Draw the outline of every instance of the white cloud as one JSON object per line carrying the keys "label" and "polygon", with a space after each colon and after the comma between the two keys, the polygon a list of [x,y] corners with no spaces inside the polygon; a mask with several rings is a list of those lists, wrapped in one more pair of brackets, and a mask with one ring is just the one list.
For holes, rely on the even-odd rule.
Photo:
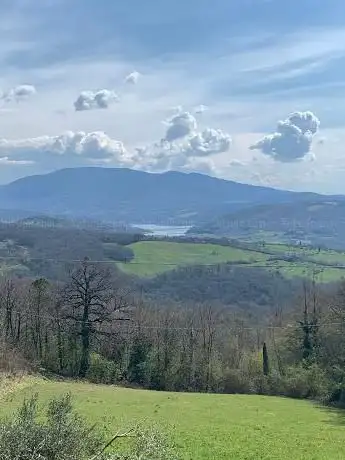
{"label": "white cloud", "polygon": [[30,165],[34,164],[34,161],[28,160],[16,160],[12,159],[7,156],[3,157],[0,157],[0,165],[12,166],[21,165]]}
{"label": "white cloud", "polygon": [[307,131],[314,135],[318,131],[320,124],[319,120],[312,112],[308,111],[306,112],[294,112],[289,116],[287,121],[291,124],[298,127],[304,135]]}
{"label": "white cloud", "polygon": [[125,83],[129,84],[133,84],[133,85],[137,84],[138,80],[140,79],[141,75],[139,72],[135,71],[133,71],[125,77]]}
{"label": "white cloud", "polygon": [[183,138],[191,134],[195,131],[197,127],[197,123],[195,117],[191,113],[187,112],[178,113],[169,120],[165,122],[168,126],[164,139],[169,142],[171,142],[181,138]]}
{"label": "white cloud", "polygon": [[118,101],[118,95],[112,90],[103,89],[96,91],[84,91],[79,95],[77,99],[74,103],[75,111],[83,111],[95,109],[104,109],[108,108],[111,103]]}
{"label": "white cloud", "polygon": [[196,134],[189,139],[185,152],[187,156],[192,156],[196,157],[213,155],[218,153],[222,153],[228,151],[231,145],[231,136],[219,129],[207,128],[204,130]]}
{"label": "white cloud", "polygon": [[163,140],[147,147],[139,148],[132,151],[127,151],[122,142],[113,139],[103,132],[94,132],[86,133],[82,131],[73,132],[69,131],[57,136],[44,136],[19,140],[0,139],[0,165],[36,165],[39,170],[52,170],[57,168],[79,166],[90,164],[95,164],[139,169],[147,171],[163,172],[168,170],[199,171],[211,173],[214,171],[214,163],[209,157],[217,153],[224,152],[228,149],[230,137],[221,131],[208,128],[185,139],[181,142],[170,142]]}
{"label": "white cloud", "polygon": [[190,158],[187,163],[183,166],[182,171],[187,172],[198,172],[210,175],[216,175],[217,171],[215,163],[212,159],[208,158]]}
{"label": "white cloud", "polygon": [[35,94],[36,94],[36,88],[32,85],[19,85],[15,87],[8,90],[4,92],[1,98],[6,102],[10,102],[13,101],[18,102],[22,100],[26,99]]}
{"label": "white cloud", "polygon": [[226,153],[229,149],[231,145],[231,136],[219,129],[207,128],[201,131],[197,131],[197,124],[195,118],[188,112],[180,112],[169,121],[170,125],[168,129],[167,134],[161,141],[145,147],[137,148],[134,160],[135,164],[139,165],[146,170],[160,171],[173,170],[195,171],[199,170],[205,172],[213,173],[215,169],[213,161],[210,157],[222,153]]}
{"label": "white cloud", "polygon": [[8,164],[30,164],[34,163],[40,165],[56,165],[56,159],[61,167],[66,166],[71,162],[75,164],[99,163],[102,164],[113,163],[120,166],[131,166],[132,164],[124,145],[120,142],[112,139],[103,132],[96,132],[86,133],[81,131],[79,132],[67,132],[58,136],[44,136],[19,140],[14,140],[0,139],[0,162]]}
{"label": "white cloud", "polygon": [[320,121],[312,112],[294,112],[284,121],[279,121],[277,127],[277,132],[266,136],[256,143],[250,146],[251,149],[256,149],[278,161],[285,162],[292,162],[300,160],[304,158],[310,153],[313,137],[319,129]]}

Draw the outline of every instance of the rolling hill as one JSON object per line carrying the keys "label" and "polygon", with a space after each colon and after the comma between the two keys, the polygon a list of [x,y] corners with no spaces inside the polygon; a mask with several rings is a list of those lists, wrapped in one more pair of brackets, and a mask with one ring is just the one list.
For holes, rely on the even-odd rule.
{"label": "rolling hill", "polygon": [[169,172],[162,174],[148,173],[134,170],[92,167],[85,167],[60,170],[49,174],[26,177],[0,187],[0,207],[3,211],[12,210],[23,213],[28,211],[32,214],[45,214],[75,218],[89,218],[111,222],[173,224],[190,225],[207,222],[216,216],[260,204],[275,204],[289,202],[297,202],[313,199],[317,201],[323,197],[312,193],[299,193],[243,184],[194,173]]}
{"label": "rolling hill", "polygon": [[[130,244],[127,249],[133,251],[133,257],[124,262],[118,262],[118,266],[126,273],[144,278],[152,278],[158,276],[155,282],[149,285],[156,290],[157,284],[176,284],[176,278],[180,284],[188,286],[187,280],[194,283],[190,277],[194,269],[193,279],[201,276],[200,270],[204,267],[207,273],[208,281],[203,285],[206,289],[210,280],[208,272],[213,272],[213,276],[220,282],[222,277],[216,266],[222,266],[223,271],[232,271],[234,266],[243,273],[249,269],[256,269],[274,274],[278,273],[289,279],[296,278],[314,278],[319,282],[325,283],[337,281],[344,278],[345,272],[345,253],[341,251],[314,249],[307,246],[292,246],[281,244],[249,244],[237,242],[230,242],[226,245],[206,243],[175,241],[163,241],[141,241]],[[249,278],[255,278],[255,271],[251,270]],[[206,282],[200,278],[199,282],[201,286]],[[268,279],[260,282],[269,283]]]}
{"label": "rolling hill", "polygon": [[271,241],[276,240],[291,243],[301,240],[308,244],[338,249],[345,249],[345,201],[341,198],[334,199],[325,197],[321,199],[315,200],[296,201],[288,203],[270,204],[254,206],[233,213],[229,213],[212,220],[204,225],[197,226],[189,230],[189,233],[197,234],[222,236]]}

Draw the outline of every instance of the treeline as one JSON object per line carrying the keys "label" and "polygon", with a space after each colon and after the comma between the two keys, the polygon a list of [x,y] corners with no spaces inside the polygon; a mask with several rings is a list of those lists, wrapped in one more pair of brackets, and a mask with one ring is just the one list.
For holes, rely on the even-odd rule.
{"label": "treeline", "polygon": [[[323,292],[313,283],[304,283],[301,294],[290,309],[278,308],[258,326],[254,326],[245,314],[215,302],[187,302],[180,304],[171,301],[147,302],[128,286],[126,280],[118,273],[86,260],[71,271],[66,282],[55,285],[42,278],[32,282],[15,279],[3,279],[0,288],[0,321],[3,350],[11,350],[13,361],[14,352],[40,371],[72,377],[87,378],[95,382],[123,384],[159,390],[274,394],[305,398],[320,398],[329,401],[342,399],[344,385],[345,335],[345,283],[333,293]],[[2,365],[7,363],[4,355]]]}

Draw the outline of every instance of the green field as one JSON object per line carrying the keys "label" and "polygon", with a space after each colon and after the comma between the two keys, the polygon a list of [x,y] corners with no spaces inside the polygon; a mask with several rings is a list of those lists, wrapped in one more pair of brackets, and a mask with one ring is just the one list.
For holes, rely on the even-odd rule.
{"label": "green field", "polygon": [[140,276],[152,276],[182,266],[199,264],[204,265],[228,262],[250,262],[255,263],[260,262],[264,263],[267,259],[266,255],[260,252],[248,251],[232,247],[222,246],[214,244],[188,243],[157,241],[143,241],[128,246],[134,251],[135,257],[132,262],[125,264],[121,264],[121,268],[125,271]]}
{"label": "green field", "polygon": [[182,459],[189,460],[262,460],[267,459],[284,460],[288,459],[301,460],[339,460],[345,458],[345,413],[318,407],[310,402],[263,396],[225,395],[170,393],[127,389],[82,383],[45,381],[38,379],[30,379],[25,387],[22,383],[18,390],[13,390],[7,395],[0,395],[0,409],[2,414],[6,414],[21,403],[24,398],[37,392],[42,403],[53,397],[69,392],[73,395],[76,409],[93,424],[96,423],[109,437],[119,430],[125,430],[138,424],[159,427],[173,440]]}
{"label": "green field", "polygon": [[311,260],[318,262],[331,263],[336,263],[345,264],[345,252],[332,250],[333,249],[320,249],[320,253],[318,249],[287,245],[285,244],[266,244],[265,248],[273,253],[279,254],[284,253],[294,254],[304,256]]}
{"label": "green field", "polygon": [[[334,267],[329,267],[328,264],[345,263],[345,253],[329,250],[318,250],[280,244],[267,244],[263,246],[257,246],[258,250],[241,249],[234,247],[211,244],[158,241],[143,241],[130,245],[135,257],[131,262],[119,265],[125,272],[143,277],[150,277],[176,268],[180,266],[195,265],[210,265],[228,262],[237,263],[247,262],[249,267],[254,266],[265,268],[271,271],[278,271],[289,278],[297,276],[310,277],[315,274],[317,280],[323,282],[329,282],[338,280],[345,276],[345,270]],[[303,261],[289,262],[278,258],[293,254],[303,257]],[[269,260],[273,256],[279,260]]]}

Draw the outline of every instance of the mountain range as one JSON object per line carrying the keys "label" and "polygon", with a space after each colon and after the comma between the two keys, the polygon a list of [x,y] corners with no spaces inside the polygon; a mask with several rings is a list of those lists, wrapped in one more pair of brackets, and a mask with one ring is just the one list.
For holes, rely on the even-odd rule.
{"label": "mountain range", "polygon": [[[39,214],[72,218],[88,219],[125,224],[148,223],[166,225],[203,225],[220,215],[232,213],[261,205],[277,205],[283,203],[319,202],[327,197],[313,193],[300,193],[244,184],[195,173],[167,172],[162,174],[126,169],[91,167],[58,170],[49,174],[29,176],[0,187],[0,218],[9,215],[21,218]],[[332,199],[342,200],[342,197],[332,197]]]}

